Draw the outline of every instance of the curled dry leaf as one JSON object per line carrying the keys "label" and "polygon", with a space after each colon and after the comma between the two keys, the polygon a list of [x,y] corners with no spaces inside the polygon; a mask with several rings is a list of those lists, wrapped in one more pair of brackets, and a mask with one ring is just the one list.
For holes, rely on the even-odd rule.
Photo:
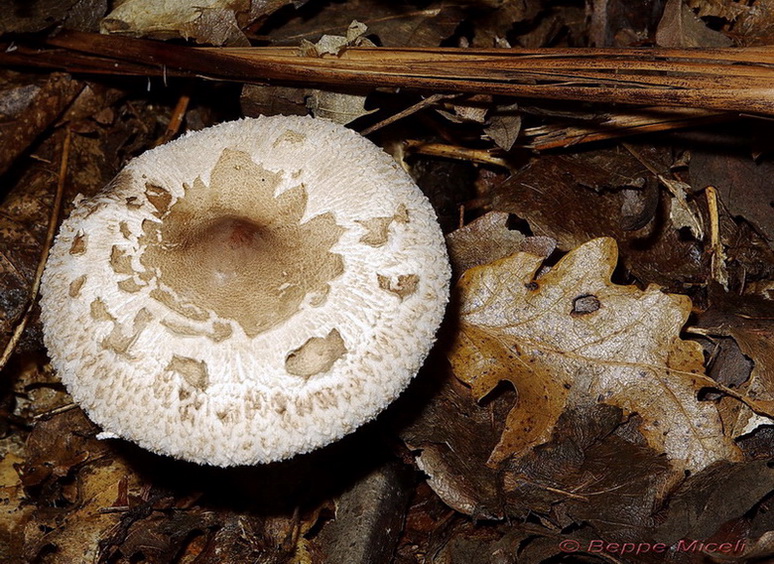
{"label": "curled dry leaf", "polygon": [[702,20],[681,0],[669,0],[665,6],[663,15],[656,32],[656,41],[659,46],[676,48],[683,47],[702,47],[706,48],[719,47],[727,47],[732,43],[731,39],[719,32],[708,28]]}
{"label": "curled dry leaf", "polygon": [[673,197],[670,201],[670,216],[673,226],[679,229],[685,228],[689,229],[694,238],[701,241],[705,236],[704,223],[701,215],[696,208],[695,202],[690,201],[688,195],[691,186],[686,183],[659,175],[659,179],[668,189]]}
{"label": "curled dry leaf", "polygon": [[[686,0],[685,3],[690,9],[697,10],[696,14],[699,18],[708,16],[725,19],[729,22],[734,22],[738,18],[752,11],[749,7],[740,3],[730,2],[726,0]],[[761,2],[755,2],[756,6]]]}
{"label": "curled dry leaf", "polygon": [[342,35],[346,33],[354,18],[368,26],[368,35],[378,37],[380,44],[386,47],[410,46],[415,47],[437,47],[445,39],[452,35],[463,17],[464,2],[447,0],[442,3],[432,3],[423,9],[410,3],[396,2],[385,2],[381,0],[348,0],[344,2],[328,2],[323,9],[319,9],[319,4],[311,3],[308,10],[299,10],[282,25],[266,30],[267,36],[275,45],[296,45],[301,40],[315,41],[324,34]]}
{"label": "curled dry leaf", "polygon": [[34,508],[25,498],[23,485],[16,469],[17,465],[23,463],[23,459],[14,452],[8,452],[8,443],[2,445],[3,450],[6,451],[0,462],[0,490],[2,494],[2,504],[0,504],[0,561],[11,562],[15,554],[18,555],[24,545],[24,530],[32,515]]}
{"label": "curled dry leaf", "polygon": [[690,300],[685,296],[666,294],[653,285],[645,290],[612,284],[609,280],[617,262],[617,248],[613,239],[603,238],[590,241],[568,254],[552,270],[535,280],[542,258],[523,252],[465,272],[458,285],[460,328],[449,356],[456,376],[470,386],[475,397],[481,400],[503,380],[514,383],[519,398],[507,418],[505,429],[488,462],[495,464],[512,456],[522,456],[549,440],[561,413],[592,398],[641,416],[639,430],[651,448],[666,454],[677,470],[699,471],[717,460],[740,460],[741,454],[734,442],[724,435],[715,404],[698,401],[696,396],[706,381],[700,345],[679,339],[679,332],[691,310]]}
{"label": "curled dry leaf", "polygon": [[446,239],[452,265],[455,272],[460,274],[471,267],[488,263],[519,251],[529,252],[546,258],[554,251],[556,244],[554,240],[549,237],[528,237],[518,231],[507,228],[509,214],[502,212],[489,212],[466,225],[448,234]]}
{"label": "curled dry leaf", "polygon": [[125,35],[133,37],[147,37],[159,39],[191,38],[200,43],[222,44],[249,46],[248,38],[241,32],[241,27],[261,17],[269,15],[290,2],[285,0],[248,1],[244,0],[200,0],[193,2],[186,0],[168,0],[164,2],[157,2],[150,0],[127,0],[117,5],[114,9],[101,23],[101,32]]}
{"label": "curled dry leaf", "polygon": [[505,151],[510,151],[521,133],[522,125],[522,117],[517,103],[506,105],[501,105],[497,106],[493,114],[489,117],[487,125],[484,129],[484,133],[499,147]]}
{"label": "curled dry leaf", "polygon": [[[758,428],[774,424],[774,352],[771,345],[774,340],[774,305],[773,301],[754,296],[736,296],[712,287],[710,291],[711,307],[697,317],[695,332],[714,338],[731,337],[737,344],[740,351],[752,364],[752,371],[747,379],[735,385],[743,402],[728,397],[721,399],[721,409],[727,434],[735,438],[754,432]],[[715,364],[721,359],[716,357]]]}
{"label": "curled dry leaf", "polygon": [[[624,265],[637,279],[673,288],[706,280],[708,276],[708,262],[702,254],[699,242],[691,238],[685,238],[673,223],[668,212],[669,198],[665,190],[659,195],[649,193],[652,174],[628,152],[592,151],[577,155],[545,155],[531,163],[491,189],[492,209],[512,213],[528,221],[534,233],[554,237],[560,249],[569,250],[597,237],[612,237],[618,242]],[[641,190],[644,186],[646,195],[638,212],[631,214],[621,187]],[[661,169],[661,157],[637,146],[637,151]],[[622,225],[622,208],[628,218]]]}
{"label": "curled dry leaf", "polygon": [[[744,6],[735,21],[734,30],[735,37],[738,37],[741,44],[746,45],[769,45],[771,42],[771,37],[774,32],[774,2],[771,0],[758,0],[751,6]],[[721,17],[731,20],[732,18],[722,13]],[[735,7],[735,3],[725,3]],[[697,2],[700,0],[692,0]],[[717,2],[720,0],[713,0]]]}
{"label": "curled dry leaf", "polygon": [[[313,116],[328,119],[340,124],[345,125],[361,117],[377,111],[377,109],[366,109],[367,95],[353,90],[346,92],[315,89],[305,89],[305,104]],[[323,35],[320,40],[313,44],[305,40],[301,43],[300,54],[308,57],[340,56],[347,46],[356,46],[375,47],[373,43],[364,36],[368,26],[354,19],[347,29],[345,36],[331,35]]]}

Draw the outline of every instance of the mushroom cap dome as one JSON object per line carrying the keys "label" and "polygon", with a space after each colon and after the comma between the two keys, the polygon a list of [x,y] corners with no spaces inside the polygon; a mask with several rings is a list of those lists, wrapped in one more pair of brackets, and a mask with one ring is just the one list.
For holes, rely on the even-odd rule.
{"label": "mushroom cap dome", "polygon": [[234,121],[189,134],[135,158],[98,196],[79,200],[57,236],[42,280],[41,299],[44,339],[53,365],[72,396],[105,432],[128,439],[151,451],[199,463],[223,466],[262,463],[288,458],[335,441],[371,419],[399,395],[419,369],[433,343],[447,303],[450,274],[444,240],[429,201],[393,159],[369,141],[344,127],[319,119],[277,116]]}

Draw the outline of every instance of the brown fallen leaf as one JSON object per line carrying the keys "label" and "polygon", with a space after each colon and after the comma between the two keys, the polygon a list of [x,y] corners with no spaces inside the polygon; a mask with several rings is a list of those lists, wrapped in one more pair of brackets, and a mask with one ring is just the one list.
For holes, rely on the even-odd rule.
{"label": "brown fallen leaf", "polygon": [[[240,29],[257,19],[266,17],[290,2],[285,0],[267,0],[246,2],[242,0],[201,0],[197,2],[175,0],[163,2],[155,2],[147,0],[128,0],[119,4],[102,21],[100,26],[103,33],[121,34],[136,37],[148,37],[160,39],[191,38],[200,43],[209,43],[215,45],[232,45],[249,46],[249,42]],[[293,2],[298,5],[304,2]]]}
{"label": "brown fallen leaf", "polygon": [[415,417],[400,431],[401,438],[410,450],[416,451],[415,462],[427,477],[427,483],[445,504],[457,511],[472,516],[476,519],[499,519],[504,518],[502,489],[499,485],[498,470],[486,466],[485,462],[497,442],[497,432],[495,422],[500,421],[507,415],[508,406],[493,401],[484,409],[471,398],[466,386],[453,376],[447,365],[422,384],[427,387],[416,394],[425,398],[413,409],[404,409],[404,413],[414,413]]}
{"label": "brown fallen leaf", "polygon": [[692,152],[689,171],[694,189],[699,190],[711,185],[717,188],[719,197],[733,217],[742,217],[754,225],[774,249],[774,216],[770,202],[774,200],[771,189],[771,178],[774,171],[774,165],[767,159],[757,163],[748,153],[725,148],[721,150],[696,150]]}
{"label": "brown fallen leaf", "polygon": [[41,0],[29,4],[21,5],[12,0],[0,0],[0,34],[4,35],[12,33],[29,33],[39,32],[61,26],[71,29],[77,29],[85,31],[96,31],[100,17],[104,16],[107,2],[83,2],[79,0]]}
{"label": "brown fallen leaf", "polygon": [[50,127],[73,102],[84,88],[84,84],[65,74],[55,73],[34,93],[26,106],[12,122],[1,124],[0,129],[0,174],[7,172],[19,156],[28,150],[38,137]]}
{"label": "brown fallen leaf", "polygon": [[283,25],[267,31],[267,38],[277,45],[295,45],[303,39],[315,41],[325,34],[344,34],[354,18],[368,26],[368,33],[379,38],[381,46],[421,46],[436,47],[445,39],[453,34],[462,17],[464,7],[462,2],[451,0],[430,4],[423,9],[409,3],[383,2],[376,0],[349,0],[345,2],[330,3],[322,10],[313,3],[304,9],[297,10]]}
{"label": "brown fallen leaf", "polygon": [[681,0],[669,0],[665,6],[663,15],[656,32],[656,43],[662,47],[701,47],[708,48],[729,46],[733,41],[720,32],[708,28],[702,20]]}
{"label": "brown fallen leaf", "polygon": [[740,38],[740,42],[744,45],[769,45],[774,35],[774,3],[770,0],[759,0],[749,7],[745,7],[745,10],[737,17],[734,27],[734,33]]}
{"label": "brown fallen leaf", "polygon": [[[497,0],[482,0],[476,3],[481,13],[474,17],[472,23],[475,31],[471,44],[475,47],[490,47],[500,44],[502,40],[510,35],[517,24],[531,24],[544,9],[544,5],[538,0],[526,0],[518,2],[512,2]],[[536,42],[528,32],[519,38],[521,44]],[[540,26],[524,25],[528,30]],[[543,34],[535,33],[538,37],[543,38]]]}
{"label": "brown fallen leaf", "polygon": [[676,469],[697,471],[719,460],[740,460],[741,452],[731,439],[724,436],[715,404],[697,401],[698,392],[705,384],[701,347],[696,343],[681,340],[678,335],[690,312],[691,302],[686,296],[665,294],[653,285],[644,291],[632,286],[618,286],[609,281],[618,259],[615,240],[600,237],[567,254],[551,271],[534,279],[543,259],[523,252],[465,272],[458,285],[460,328],[449,356],[456,376],[471,387],[474,397],[481,400],[503,380],[514,384],[520,397],[508,416],[500,441],[488,460],[493,465],[513,456],[520,457],[549,440],[561,413],[594,397],[598,402],[613,405],[642,417],[639,430],[651,448],[666,455]]}
{"label": "brown fallen leaf", "polygon": [[645,2],[632,2],[628,0],[605,0],[600,2],[596,2],[586,8],[586,14],[589,26],[589,43],[598,47],[615,46],[625,47],[634,45],[647,38],[651,38],[664,9],[664,1],[656,5]]}
{"label": "brown fallen leaf", "polygon": [[555,241],[548,237],[528,237],[518,231],[507,229],[508,214],[503,212],[489,212],[446,236],[450,257],[454,271],[459,274],[472,267],[488,263],[519,251],[529,252],[547,258],[555,249]]}
{"label": "brown fallen leaf", "polygon": [[625,418],[618,407],[596,403],[590,398],[588,405],[567,409],[559,418],[551,441],[521,458],[509,460],[498,467],[507,508],[511,515],[525,515],[531,512],[545,515],[562,530],[576,522],[593,526],[600,538],[624,540],[644,537],[644,531],[652,526],[654,514],[658,513],[668,492],[683,478],[683,474],[674,472],[668,460],[643,444],[634,443],[625,435],[638,424],[638,417]]}
{"label": "brown fallen leaf", "polygon": [[[17,465],[23,464],[23,459],[14,452],[5,452],[3,457],[0,461],[0,498],[2,502],[0,506],[0,561],[11,562],[14,556],[19,554],[23,545],[24,537],[24,528],[29,521],[34,509],[24,494],[23,485],[16,469]],[[9,445],[3,443],[2,447],[5,451]]]}
{"label": "brown fallen leaf", "polygon": [[99,542],[104,532],[120,522],[120,514],[103,512],[116,499],[120,482],[128,480],[128,487],[137,488],[141,478],[131,471],[128,461],[110,458],[110,444],[95,440],[96,428],[80,410],[69,410],[39,421],[27,441],[26,459],[19,468],[22,482],[27,489],[45,502],[39,502],[31,517],[37,526],[27,528],[24,541],[24,561],[35,561],[45,552],[49,561],[56,564],[75,562],[96,562],[100,549]]}
{"label": "brown fallen leaf", "polygon": [[[669,217],[671,196],[662,190],[655,203],[655,216],[648,215],[650,196],[643,194],[643,222],[633,225],[631,219],[621,223],[622,213],[628,216],[626,188],[647,187],[653,175],[626,151],[588,151],[577,155],[544,155],[491,189],[492,209],[512,213],[528,221],[535,234],[553,237],[560,249],[570,250],[595,237],[612,237],[618,242],[624,265],[639,280],[671,288],[679,288],[686,284],[699,283],[707,279],[709,262],[702,253],[700,243],[691,237],[683,237]],[[665,166],[659,154],[639,146],[636,150],[660,171]]]}
{"label": "brown fallen leaf", "polygon": [[[734,22],[738,18],[749,12],[750,8],[740,3],[724,0],[686,0],[685,2],[690,9],[697,10],[696,16],[701,17],[709,16],[724,19],[730,22]],[[757,6],[761,2],[755,2]]]}
{"label": "brown fallen leaf", "polygon": [[[486,462],[502,431],[502,427],[515,396],[508,386],[503,386],[481,406],[475,402],[466,386],[451,374],[438,371],[425,381],[422,395],[428,394],[412,412],[411,422],[401,430],[401,437],[414,454],[415,463],[427,476],[426,484],[452,509],[478,519],[510,521],[514,531],[524,529],[516,523],[529,516],[538,518],[550,529],[560,531],[576,523],[585,523],[589,537],[616,540],[646,538],[655,516],[663,517],[664,498],[685,475],[674,470],[666,458],[644,445],[635,429],[639,420],[638,416],[624,417],[621,409],[589,400],[588,405],[567,410],[560,416],[550,442],[517,460],[512,458],[492,469]],[[555,538],[552,547],[558,551]],[[543,561],[530,558],[526,562]]]}
{"label": "brown fallen leaf", "polygon": [[[710,290],[711,307],[699,315],[692,331],[714,338],[730,337],[735,341],[743,355],[750,360],[753,366],[748,379],[735,386],[744,402],[738,402],[728,397],[721,399],[721,405],[724,409],[726,433],[734,438],[751,433],[760,426],[770,426],[774,421],[771,416],[774,412],[774,352],[771,345],[774,340],[774,302],[755,296],[738,296],[723,292],[715,287]],[[753,412],[747,404],[756,406],[758,413]]]}
{"label": "brown fallen leaf", "polygon": [[512,104],[496,106],[494,111],[489,117],[484,132],[495,144],[506,152],[511,150],[519,136],[521,132],[522,124],[522,116],[519,111],[517,102]]}
{"label": "brown fallen leaf", "polygon": [[240,103],[243,114],[247,117],[257,117],[261,115],[307,115],[307,109],[305,100],[306,94],[304,89],[291,87],[271,85],[253,85],[245,84],[242,88]]}
{"label": "brown fallen leaf", "polygon": [[[774,472],[768,460],[759,460],[740,463],[721,463],[703,473],[691,476],[672,493],[669,504],[670,510],[663,521],[657,525],[657,537],[663,542],[670,543],[686,537],[706,539],[720,531],[723,525],[733,518],[737,518],[741,521],[753,518],[766,504],[764,500],[769,499],[774,488]],[[764,508],[763,513],[769,513]],[[734,541],[740,539],[737,535]]]}

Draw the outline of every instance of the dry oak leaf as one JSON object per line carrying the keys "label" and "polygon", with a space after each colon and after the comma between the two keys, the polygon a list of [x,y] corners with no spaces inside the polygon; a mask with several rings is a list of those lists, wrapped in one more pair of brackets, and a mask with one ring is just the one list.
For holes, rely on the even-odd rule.
{"label": "dry oak leaf", "polygon": [[461,323],[449,357],[456,376],[471,387],[473,395],[480,401],[502,381],[512,382],[518,393],[518,400],[510,412],[498,445],[494,449],[488,462],[494,465],[512,456],[521,456],[549,440],[563,410],[595,400],[622,408],[626,414],[638,413],[641,419],[640,431],[650,447],[667,456],[677,470],[697,471],[719,460],[740,460],[741,452],[731,439],[725,436],[715,404],[696,400],[698,392],[706,383],[700,345],[679,339],[679,333],[691,310],[689,297],[664,293],[654,285],[643,291],[634,286],[612,285],[610,278],[617,262],[617,245],[612,238],[598,238],[578,247],[542,276],[534,278],[543,258],[521,252],[465,272],[457,286]]}

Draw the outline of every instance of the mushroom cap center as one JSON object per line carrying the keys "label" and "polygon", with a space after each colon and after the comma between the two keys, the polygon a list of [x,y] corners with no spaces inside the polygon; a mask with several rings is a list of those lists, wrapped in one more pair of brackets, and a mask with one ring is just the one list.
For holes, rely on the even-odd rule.
{"label": "mushroom cap center", "polygon": [[[285,245],[281,238],[270,230],[262,227],[248,218],[224,216],[207,225],[195,226],[191,233],[181,233],[181,242],[171,250],[178,254],[178,260],[187,263],[191,269],[196,269],[201,273],[202,285],[213,288],[231,295],[238,293],[240,288],[250,284],[256,273],[262,273],[271,279],[276,275],[282,276],[282,272],[277,273],[277,267],[283,260]],[[191,293],[182,289],[183,294]],[[193,299],[199,296],[188,296]]]}
{"label": "mushroom cap center", "polygon": [[246,153],[226,149],[214,169],[208,187],[199,178],[190,186],[185,186],[185,196],[166,209],[160,210],[161,223],[148,221],[143,225],[147,246],[140,260],[147,270],[156,272],[164,290],[155,297],[180,313],[196,317],[196,308],[213,312],[219,317],[236,320],[248,336],[254,336],[282,322],[294,314],[308,295],[317,306],[328,292],[328,283],[343,272],[343,257],[330,251],[343,231],[329,212],[300,223],[306,208],[306,190],[302,185],[289,188],[275,198],[275,190],[281,182],[281,176],[266,170],[252,161]]}

